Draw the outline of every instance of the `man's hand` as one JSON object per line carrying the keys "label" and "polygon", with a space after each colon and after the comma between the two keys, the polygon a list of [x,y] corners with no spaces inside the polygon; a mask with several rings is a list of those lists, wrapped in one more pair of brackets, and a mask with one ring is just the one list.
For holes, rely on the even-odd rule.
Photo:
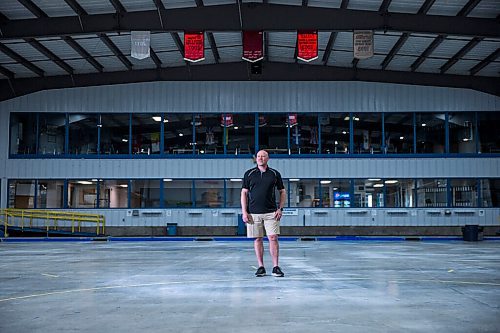
{"label": "man's hand", "polygon": [[253,220],[251,215],[247,213],[243,213],[242,218],[244,223],[246,223],[253,224]]}
{"label": "man's hand", "polygon": [[282,211],[279,207],[275,212],[274,214],[274,218],[278,221],[280,221],[280,220],[282,216]]}

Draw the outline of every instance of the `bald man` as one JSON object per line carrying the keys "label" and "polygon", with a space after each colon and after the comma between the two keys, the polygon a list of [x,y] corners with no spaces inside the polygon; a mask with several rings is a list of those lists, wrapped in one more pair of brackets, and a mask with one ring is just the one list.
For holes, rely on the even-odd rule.
{"label": "bald man", "polygon": [[[280,221],[286,197],[286,193],[280,173],[276,170],[268,167],[269,155],[267,151],[262,150],[257,153],[256,161],[257,167],[245,171],[241,194],[241,203],[243,220],[246,225],[248,238],[254,238],[254,248],[258,263],[258,268],[255,274],[258,278],[266,275],[263,258],[264,252],[263,240],[264,234],[264,228],[269,241],[269,248],[273,264],[272,276],[283,278],[284,274],[279,266],[279,248],[278,237],[280,233]],[[279,204],[276,205],[275,189],[279,190]]]}

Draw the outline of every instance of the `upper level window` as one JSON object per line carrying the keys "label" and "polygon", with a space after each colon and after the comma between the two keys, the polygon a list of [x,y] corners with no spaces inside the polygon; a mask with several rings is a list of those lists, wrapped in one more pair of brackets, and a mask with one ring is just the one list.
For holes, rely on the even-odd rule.
{"label": "upper level window", "polygon": [[289,154],[287,141],[288,133],[287,125],[288,126],[287,114],[259,114],[259,149],[265,149],[270,154]]}
{"label": "upper level window", "polygon": [[450,153],[476,153],[476,144],[477,140],[476,135],[475,116],[475,112],[462,112],[458,113],[450,113],[448,120]]}
{"label": "upper level window", "polygon": [[11,113],[10,122],[10,154],[35,154],[36,152],[37,117],[37,113]]}
{"label": "upper level window", "polygon": [[194,145],[193,138],[193,114],[166,114],[164,117],[164,150],[166,154],[193,154]]}
{"label": "upper level window", "polygon": [[480,153],[500,153],[500,135],[498,135],[498,126],[500,123],[500,112],[482,112],[478,114],[478,126],[480,149]]}
{"label": "upper level window", "polygon": [[255,114],[233,114],[227,113],[223,115],[224,119],[224,126],[225,134],[224,138],[226,147],[226,153],[235,155],[248,154],[255,155]]}
{"label": "upper level window", "polygon": [[354,114],[352,118],[354,134],[354,153],[369,154],[382,153],[382,113],[361,113],[359,114]]}
{"label": "upper level window", "polygon": [[160,152],[161,124],[162,118],[160,114],[132,114],[132,154],[144,154],[148,155],[155,154],[159,154]]}
{"label": "upper level window", "polygon": [[445,154],[445,113],[416,113],[416,153],[436,153]]}
{"label": "upper level window", "polygon": [[39,120],[38,151],[37,149],[38,154],[47,155],[57,155],[64,154],[65,140],[65,135],[66,117],[64,113],[39,113]]}
{"label": "upper level window", "polygon": [[291,154],[319,154],[319,129],[318,118],[316,114],[300,114],[292,113],[288,115],[288,124],[290,128],[290,144]]}
{"label": "upper level window", "polygon": [[93,154],[97,154],[98,136],[98,114],[69,114],[69,154],[80,155]]}
{"label": "upper level window", "polygon": [[200,114],[195,117],[194,129],[195,127],[195,143],[196,151],[200,154],[223,154],[224,150],[223,144],[224,134],[224,128],[221,124],[221,114]]}
{"label": "upper level window", "polygon": [[130,126],[130,114],[102,114],[98,125],[100,128],[100,153],[112,155],[115,154],[129,154]]}
{"label": "upper level window", "polygon": [[320,113],[318,116],[321,135],[321,154],[349,154],[350,128],[349,113]]}
{"label": "upper level window", "polygon": [[413,140],[414,136],[413,131],[413,113],[387,113],[383,116],[385,120],[384,124],[385,140],[384,146],[388,154],[409,154],[414,152],[413,145]]}

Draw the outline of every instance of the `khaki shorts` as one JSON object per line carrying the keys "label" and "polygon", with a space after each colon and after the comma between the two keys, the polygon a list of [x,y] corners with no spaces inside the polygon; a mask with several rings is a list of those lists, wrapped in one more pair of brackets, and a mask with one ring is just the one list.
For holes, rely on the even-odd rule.
{"label": "khaki shorts", "polygon": [[246,224],[247,232],[247,238],[253,238],[264,237],[264,227],[266,231],[266,235],[280,235],[280,230],[279,221],[275,220],[274,212],[269,213],[261,214],[250,214],[249,217],[251,220]]}

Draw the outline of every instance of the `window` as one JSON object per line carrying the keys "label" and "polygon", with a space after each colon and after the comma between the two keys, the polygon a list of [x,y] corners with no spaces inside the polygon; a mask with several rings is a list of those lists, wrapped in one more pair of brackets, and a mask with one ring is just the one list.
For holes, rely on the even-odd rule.
{"label": "window", "polygon": [[225,137],[226,153],[238,155],[245,154],[251,155],[256,154],[255,149],[255,119],[256,115],[252,114],[229,114],[224,114],[225,120]]}
{"label": "window", "polygon": [[289,184],[290,198],[290,207],[315,207],[319,206],[320,202],[320,198],[317,192],[318,185],[318,181],[314,179],[289,179],[288,184]]}
{"label": "window", "polygon": [[223,144],[224,128],[221,124],[221,115],[217,114],[200,114],[195,117],[196,149],[199,154],[223,154],[224,150]]}
{"label": "window", "polygon": [[353,207],[384,207],[384,183],[382,179],[376,178],[371,179],[360,179],[354,180],[354,196]]}
{"label": "window", "polygon": [[10,180],[8,184],[9,184],[9,199],[8,208],[17,208],[24,209],[35,208],[35,190],[36,184],[35,180]]}
{"label": "window", "polygon": [[416,113],[416,153],[434,153],[445,154],[445,113]]}
{"label": "window", "polygon": [[354,142],[354,153],[367,154],[382,153],[382,115],[379,113],[361,113],[353,116]]}
{"label": "window", "polygon": [[476,131],[475,126],[475,112],[462,112],[460,113],[450,113],[448,125],[449,127],[449,135],[450,153],[476,153],[476,143],[477,139],[475,136]]}
{"label": "window", "polygon": [[481,187],[482,207],[500,207],[500,178],[491,178],[489,179],[483,179],[480,181]]}
{"label": "window", "polygon": [[325,207],[346,208],[351,207],[351,197],[350,180],[320,179],[321,191],[321,206]]}
{"label": "window", "polygon": [[410,179],[385,179],[384,183],[386,190],[386,207],[415,207],[414,186],[414,180]]}
{"label": "window", "polygon": [[131,187],[130,194],[130,208],[156,208],[160,207],[160,180],[148,179],[140,180],[130,180]]}
{"label": "window", "polygon": [[161,122],[161,115],[157,114],[132,114],[132,154],[144,154],[148,155],[160,153]]}
{"label": "window", "polygon": [[128,192],[129,180],[104,180],[100,182],[99,193],[99,208],[128,208]]}
{"label": "window", "polygon": [[294,114],[288,114],[288,125],[290,128],[290,142],[291,154],[319,154],[319,139],[318,118],[316,114]]}
{"label": "window", "polygon": [[318,115],[319,119],[321,136],[321,154],[345,154],[349,153],[350,130],[349,119],[349,113],[321,113]]}
{"label": "window", "polygon": [[64,154],[65,140],[65,132],[66,118],[65,114],[49,113],[39,113],[39,125],[38,148],[37,153],[44,155],[57,155]]}
{"label": "window", "polygon": [[38,180],[37,195],[37,203],[36,207],[41,209],[50,208],[64,208],[64,180]]}
{"label": "window", "polygon": [[193,200],[192,196],[193,192],[193,182],[190,180],[180,180],[164,179],[163,182],[164,189],[163,192],[164,207],[170,208],[174,208],[176,207],[180,208],[193,207]]}
{"label": "window", "polygon": [[11,113],[10,122],[10,154],[36,154],[36,144],[37,122],[37,113]]}
{"label": "window", "polygon": [[451,186],[452,200],[452,207],[477,207],[477,183],[476,179],[451,179],[450,182]]}
{"label": "window", "polygon": [[414,136],[413,131],[413,113],[386,113],[384,117],[385,147],[387,154],[406,154],[413,153],[413,140]]}
{"label": "window", "polygon": [[82,154],[97,154],[98,138],[98,115],[94,114],[69,114],[69,154],[73,154],[77,155]]}
{"label": "window", "polygon": [[68,180],[68,208],[97,208],[98,203],[97,196],[97,180]]}
{"label": "window", "polygon": [[97,126],[101,126],[100,135],[100,154],[106,154],[110,155],[119,154],[129,154],[129,128],[130,114],[102,114],[100,123]]}
{"label": "window", "polygon": [[283,114],[259,114],[259,149],[265,149],[270,154],[288,154],[288,145],[287,140],[288,136],[287,125],[287,116]]}
{"label": "window", "polygon": [[479,136],[480,152],[485,153],[500,153],[500,137],[498,134],[498,124],[500,124],[500,112],[482,112],[478,114],[478,130]]}
{"label": "window", "polygon": [[418,179],[416,183],[416,188],[418,200],[417,207],[447,207],[447,179]]}
{"label": "window", "polygon": [[164,148],[166,154],[193,154],[193,143],[193,118],[192,114],[169,114],[165,115],[164,134]]}
{"label": "window", "polygon": [[194,180],[195,186],[196,199],[195,206],[198,207],[202,207],[215,208],[223,207],[224,201],[224,180],[210,180]]}

